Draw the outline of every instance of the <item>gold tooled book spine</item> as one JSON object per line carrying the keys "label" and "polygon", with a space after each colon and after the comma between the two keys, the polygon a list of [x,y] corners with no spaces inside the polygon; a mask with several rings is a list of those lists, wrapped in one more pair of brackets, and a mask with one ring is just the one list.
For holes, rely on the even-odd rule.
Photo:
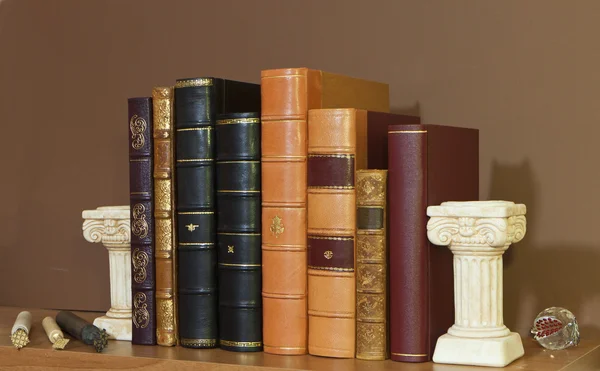
{"label": "gold tooled book spine", "polygon": [[357,293],[357,325],[356,358],[368,360],[385,360],[388,356],[387,307],[387,270],[386,231],[387,209],[386,205],[387,193],[387,170],[357,170],[356,174],[357,184],[357,209],[358,217],[357,240],[357,281],[356,285]]}
{"label": "gold tooled book spine", "polygon": [[153,130],[154,144],[154,205],[155,229],[156,309],[157,345],[172,346],[177,345],[177,337],[176,266],[176,252],[175,183],[174,148],[173,87],[155,87],[152,92],[154,124]]}

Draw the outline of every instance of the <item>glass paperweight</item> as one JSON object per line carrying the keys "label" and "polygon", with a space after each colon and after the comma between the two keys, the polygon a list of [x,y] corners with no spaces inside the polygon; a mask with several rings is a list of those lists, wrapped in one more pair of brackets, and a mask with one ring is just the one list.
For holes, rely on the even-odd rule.
{"label": "glass paperweight", "polygon": [[535,340],[546,349],[557,350],[561,350],[569,347],[578,345],[580,340],[579,330],[577,321],[574,315],[567,309],[559,307],[551,307],[540,312],[534,321],[531,331]]}

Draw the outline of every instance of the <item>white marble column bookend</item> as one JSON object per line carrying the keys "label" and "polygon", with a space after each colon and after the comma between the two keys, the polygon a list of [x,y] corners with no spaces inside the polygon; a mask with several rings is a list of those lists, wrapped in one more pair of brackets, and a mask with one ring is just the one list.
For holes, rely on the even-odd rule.
{"label": "white marble column bookend", "polygon": [[526,205],[505,201],[475,201],[471,202],[445,202],[438,206],[428,206],[427,213],[430,218],[427,225],[428,238],[435,245],[448,246],[454,255],[454,278],[455,324],[437,340],[433,361],[439,363],[502,367],[523,356],[524,352],[521,337],[516,333],[509,330],[503,323],[503,271],[502,256],[512,243],[516,243],[523,239],[526,232]]}
{"label": "white marble column bookend", "polygon": [[86,240],[93,243],[101,243],[107,248],[109,257],[111,307],[105,315],[95,319],[93,324],[101,329],[105,329],[110,339],[131,341],[132,331],[131,267],[130,232],[130,206],[109,206],[81,212],[84,220],[83,227],[83,235]]}

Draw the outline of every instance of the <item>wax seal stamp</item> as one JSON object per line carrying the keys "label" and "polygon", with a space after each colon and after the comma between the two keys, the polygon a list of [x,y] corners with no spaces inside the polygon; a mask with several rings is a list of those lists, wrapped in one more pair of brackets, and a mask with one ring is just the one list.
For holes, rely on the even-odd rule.
{"label": "wax seal stamp", "polygon": [[12,328],[11,333],[11,341],[14,346],[18,349],[25,347],[30,341],[28,336],[31,328],[32,316],[30,312],[26,311],[21,311],[18,315]]}

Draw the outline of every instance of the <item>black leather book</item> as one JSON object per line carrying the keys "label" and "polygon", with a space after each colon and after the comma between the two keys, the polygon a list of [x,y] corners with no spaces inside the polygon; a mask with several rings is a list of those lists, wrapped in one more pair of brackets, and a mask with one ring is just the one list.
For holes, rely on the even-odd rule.
{"label": "black leather book", "polygon": [[218,115],[216,125],[216,165],[217,217],[218,272],[219,290],[219,340],[221,348],[236,351],[262,351],[261,247],[261,214],[260,113],[254,112],[225,114]]}
{"label": "black leather book", "polygon": [[218,343],[218,297],[216,233],[215,158],[215,122],[218,114],[232,112],[253,112],[260,111],[260,85],[211,77],[177,79],[175,87],[175,100],[177,211],[178,244],[177,248],[178,264],[177,268],[179,337],[181,345],[185,347],[202,348],[216,347]]}
{"label": "black leather book", "polygon": [[132,344],[152,345],[156,343],[155,308],[154,239],[153,206],[153,130],[152,98],[148,97],[128,98],[128,119],[130,191],[131,258],[132,308]]}

